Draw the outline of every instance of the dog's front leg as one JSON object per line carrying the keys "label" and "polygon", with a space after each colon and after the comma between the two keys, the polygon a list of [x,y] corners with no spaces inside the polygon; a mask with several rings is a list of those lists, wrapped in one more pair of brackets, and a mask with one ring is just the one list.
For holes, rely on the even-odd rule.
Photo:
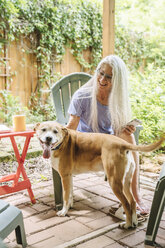
{"label": "dog's front leg", "polygon": [[72,209],[73,205],[73,176],[71,176],[70,190],[69,204],[69,208],[70,206]]}
{"label": "dog's front leg", "polygon": [[72,176],[70,175],[64,175],[66,176],[61,176],[62,181],[63,195],[63,206],[62,210],[58,211],[57,214],[59,216],[65,216],[67,213],[69,209],[70,205],[70,196],[71,192]]}

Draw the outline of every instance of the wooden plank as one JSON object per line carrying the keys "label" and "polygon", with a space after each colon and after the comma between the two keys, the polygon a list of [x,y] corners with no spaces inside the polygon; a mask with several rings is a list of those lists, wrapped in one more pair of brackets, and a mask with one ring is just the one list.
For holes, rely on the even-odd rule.
{"label": "wooden plank", "polygon": [[114,44],[115,38],[115,4],[115,0],[103,0],[103,57],[107,56],[111,54],[114,54],[115,42]]}
{"label": "wooden plank", "polygon": [[36,63],[36,58],[34,54],[32,53],[31,49],[31,45],[29,40],[27,39],[23,39],[23,46],[24,46],[28,49],[28,53],[23,53],[22,55],[24,58],[24,85],[23,89],[24,101],[24,105],[28,106],[31,95],[35,91],[37,84],[37,69],[35,65]]}
{"label": "wooden plank", "polygon": [[19,96],[22,103],[24,103],[24,99],[22,95],[23,88],[24,76],[23,65],[22,60],[23,60],[20,47],[20,40],[19,42],[13,41],[10,45],[8,51],[9,49],[9,57],[13,59],[10,60],[10,65],[12,73],[14,73],[12,77],[12,82],[10,85],[10,89],[12,93],[12,95],[17,96]]}
{"label": "wooden plank", "polygon": [[9,56],[11,59],[10,61],[11,71],[16,73],[12,78],[12,82],[10,86],[11,91],[14,96],[18,96],[20,98],[20,102],[25,106],[28,106],[29,100],[31,95],[35,90],[37,83],[37,75],[36,60],[35,56],[31,53],[27,53],[22,51],[22,48],[24,48],[24,46],[30,50],[30,46],[29,41],[24,39],[21,39],[17,42],[12,42],[9,47]]}
{"label": "wooden plank", "polygon": [[0,90],[5,90],[6,88],[6,67],[4,63],[3,62],[9,63],[8,62],[7,60],[6,62],[5,56],[6,58],[5,54],[5,50],[4,52],[5,48],[5,46],[4,44],[2,50],[1,48],[0,57]]}
{"label": "wooden plank", "polygon": [[[29,48],[30,51],[30,44],[28,40],[21,38],[17,41],[10,42],[7,48],[8,52],[7,57],[8,68],[10,65],[10,71],[7,71],[9,75],[12,73],[11,80],[6,77],[6,69],[4,68],[1,75],[0,80],[0,89],[6,89],[10,90],[11,94],[20,98],[20,102],[25,106],[28,106],[29,100],[32,93],[34,93],[37,85],[38,76],[37,71],[37,65],[36,56],[32,53],[27,53],[22,51],[22,48]],[[55,63],[53,69],[55,73],[58,72],[63,76],[67,75],[71,73],[76,72],[87,71],[82,67],[71,53],[70,48],[66,48],[66,52],[63,59],[62,63]],[[83,53],[84,58],[90,63],[90,51],[86,49]],[[49,90],[46,85],[44,88],[45,91]],[[3,51],[0,55],[0,57],[4,57]],[[46,93],[46,98],[50,95]],[[43,98],[45,101],[45,94]]]}
{"label": "wooden plank", "polygon": [[66,48],[66,52],[64,56],[63,60],[61,64],[61,74],[64,75],[62,76],[67,75],[74,72],[79,72],[81,71],[81,67],[80,65],[75,58],[71,53],[70,50],[70,48]]}

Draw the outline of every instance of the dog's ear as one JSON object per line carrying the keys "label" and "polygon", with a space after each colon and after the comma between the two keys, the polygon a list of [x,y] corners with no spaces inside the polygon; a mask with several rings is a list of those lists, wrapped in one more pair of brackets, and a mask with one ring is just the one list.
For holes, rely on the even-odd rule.
{"label": "dog's ear", "polygon": [[65,135],[69,134],[68,133],[68,129],[64,127],[62,127],[62,131],[64,134]]}
{"label": "dog's ear", "polygon": [[35,132],[40,125],[40,123],[36,123],[34,127],[34,130]]}

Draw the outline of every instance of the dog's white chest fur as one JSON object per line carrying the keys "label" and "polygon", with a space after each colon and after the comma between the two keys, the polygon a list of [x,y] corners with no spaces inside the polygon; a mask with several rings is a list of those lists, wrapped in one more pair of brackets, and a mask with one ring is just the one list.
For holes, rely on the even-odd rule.
{"label": "dog's white chest fur", "polygon": [[57,171],[59,171],[59,158],[57,157],[51,156],[51,164],[54,170],[55,169]]}

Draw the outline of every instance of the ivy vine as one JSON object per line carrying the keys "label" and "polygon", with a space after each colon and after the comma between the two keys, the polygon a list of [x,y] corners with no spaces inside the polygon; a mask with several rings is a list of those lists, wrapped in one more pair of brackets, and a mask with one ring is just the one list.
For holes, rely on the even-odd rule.
{"label": "ivy vine", "polygon": [[[38,66],[40,69],[40,83],[45,82],[50,82],[55,76],[51,69],[53,63],[59,62],[62,60],[66,47],[70,47],[72,53],[83,68],[87,68],[89,71],[94,69],[101,58],[102,50],[102,14],[101,5],[97,1],[81,0],[74,1],[68,0],[57,1],[55,0],[30,0],[32,1],[24,0],[0,0],[0,7],[1,11],[0,16],[0,41],[1,45],[5,39],[8,42],[20,38],[20,36],[27,37],[31,44],[31,51],[37,56]],[[83,51],[89,49],[91,54],[90,62],[86,61],[83,56]]]}
{"label": "ivy vine", "polygon": [[[38,88],[42,87],[42,83],[47,82],[48,84],[55,81],[57,76],[52,69],[53,64],[62,61],[65,50],[66,47],[70,47],[72,53],[75,57],[82,67],[82,70],[86,69],[90,72],[94,70],[102,56],[102,2],[95,0],[30,0],[0,0],[0,49],[2,48],[4,43],[25,37],[30,41],[30,50],[24,52],[30,52],[35,54],[37,59],[40,74]],[[162,52],[151,54],[150,50],[155,51],[156,44],[152,44],[144,38],[145,34],[133,31],[121,25],[117,17],[117,23],[115,29],[115,53],[119,55],[128,65],[135,70],[149,62],[155,61],[159,67],[162,60]],[[82,53],[88,49],[90,52],[90,61],[86,61]]]}

